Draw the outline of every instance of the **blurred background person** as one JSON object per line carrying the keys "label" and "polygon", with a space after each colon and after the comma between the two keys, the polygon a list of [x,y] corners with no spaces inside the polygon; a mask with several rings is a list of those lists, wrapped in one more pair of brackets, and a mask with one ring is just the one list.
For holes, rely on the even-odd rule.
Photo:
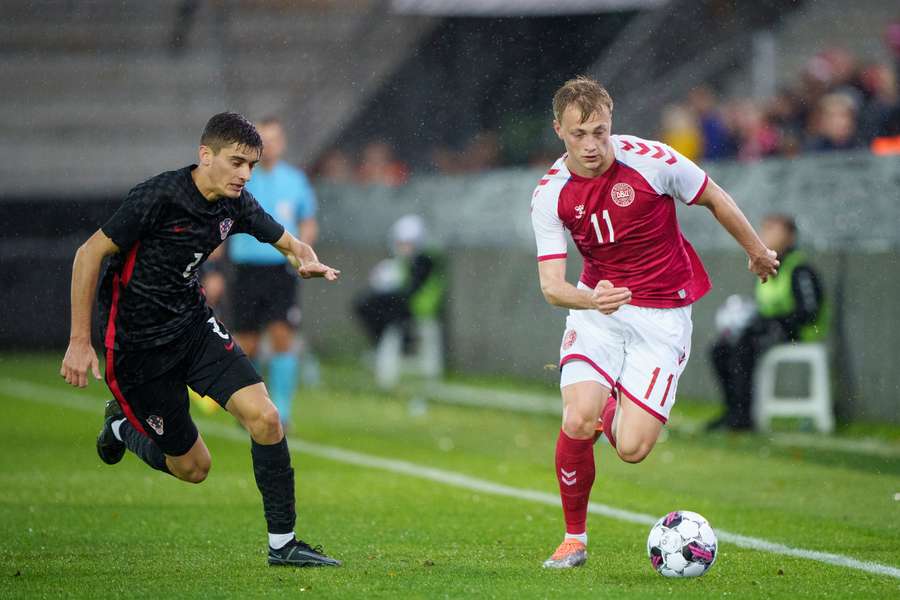
{"label": "blurred background person", "polygon": [[693,111],[685,105],[679,104],[674,104],[666,107],[662,112],[660,139],[682,154],[694,161],[698,161],[702,157],[704,150],[704,138],[697,118]]}
{"label": "blurred background person", "polygon": [[[238,235],[229,240],[228,255],[234,266],[234,281],[229,285],[235,337],[242,348],[260,367],[262,334],[267,334],[271,352],[268,358],[268,388],[285,427],[290,424],[292,399],[298,382],[299,362],[296,334],[301,315],[298,299],[297,279],[281,254],[268,245],[254,244],[250,236]],[[307,244],[314,245],[318,235],[315,194],[304,173],[282,160],[287,145],[284,127],[278,118],[268,117],[256,124],[264,145],[261,161],[254,170],[247,187],[264,209],[271,214],[291,233]]]}
{"label": "blurred background person", "polygon": [[691,90],[688,97],[688,105],[693,112],[698,122],[702,138],[703,148],[701,158],[705,160],[718,160],[732,157],[735,151],[733,141],[722,116],[717,106],[717,99],[712,89],[707,86],[699,86]]}
{"label": "blurred background person", "polygon": [[[712,348],[711,355],[713,365],[722,390],[725,411],[720,417],[708,424],[708,429],[748,430],[753,428],[751,407],[753,394],[752,382],[754,369],[759,358],[767,349],[784,342],[810,342],[823,340],[828,332],[829,313],[823,299],[823,289],[820,278],[809,263],[805,253],[797,248],[797,228],[793,216],[769,213],[763,220],[760,236],[766,246],[777,252],[780,263],[778,274],[764,283],[756,282],[755,312],[746,319],[739,314],[733,319],[718,319],[733,322],[734,327],[726,327]],[[745,312],[747,304],[730,298],[725,308],[738,312]]]}
{"label": "blurred background person", "polygon": [[856,106],[854,99],[848,94],[835,92],[825,95],[819,101],[810,123],[810,129],[811,139],[809,143],[809,151],[827,151],[852,149],[859,146],[859,141],[857,137]]}
{"label": "blurred background person", "polygon": [[388,327],[397,324],[403,328],[405,350],[410,351],[414,340],[412,326],[414,318],[437,318],[442,308],[446,285],[442,258],[427,245],[427,232],[424,220],[419,215],[405,215],[394,224],[391,230],[393,256],[378,263],[369,276],[369,289],[356,301],[355,310],[373,344],[377,346]]}
{"label": "blurred background person", "polygon": [[324,153],[315,166],[314,173],[319,180],[326,181],[332,183],[349,183],[353,182],[355,175],[355,168],[352,162],[346,154],[338,149],[333,149]]}
{"label": "blurred background person", "polygon": [[360,165],[358,171],[358,182],[362,184],[370,184],[394,187],[405,184],[409,177],[409,168],[401,161],[396,158],[390,145],[383,141],[376,141],[368,144],[363,150]]}

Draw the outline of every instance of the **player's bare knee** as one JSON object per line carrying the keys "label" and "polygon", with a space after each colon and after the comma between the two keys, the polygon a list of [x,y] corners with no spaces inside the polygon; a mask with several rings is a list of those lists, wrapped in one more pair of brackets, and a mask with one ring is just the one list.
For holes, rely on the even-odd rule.
{"label": "player's bare knee", "polygon": [[190,483],[198,484],[203,482],[207,477],[210,470],[201,466],[197,466],[186,473],[183,479]]}
{"label": "player's bare knee", "polygon": [[596,429],[597,419],[585,414],[574,411],[567,411],[565,417],[563,425],[563,430],[567,436],[576,439],[585,439],[593,436]]}
{"label": "player's bare knee", "polygon": [[260,443],[274,443],[279,441],[282,435],[280,415],[277,409],[273,404],[269,403],[269,405],[261,410],[257,417],[251,425],[251,432],[253,439]]}

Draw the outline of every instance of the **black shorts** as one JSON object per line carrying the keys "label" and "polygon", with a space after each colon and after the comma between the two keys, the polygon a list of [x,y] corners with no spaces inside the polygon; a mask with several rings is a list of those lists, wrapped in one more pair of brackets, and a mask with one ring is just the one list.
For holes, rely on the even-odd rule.
{"label": "black shorts", "polygon": [[231,305],[234,316],[234,330],[240,332],[260,331],[273,321],[285,321],[296,327],[300,324],[300,311],[297,301],[298,277],[287,264],[265,265],[235,264],[233,280],[229,286]]}
{"label": "black shorts", "polygon": [[263,381],[251,362],[231,335],[209,310],[207,320],[199,319],[189,326],[183,335],[172,342],[153,349],[126,351],[106,349],[106,382],[126,416],[135,428],[152,438],[167,455],[178,456],[186,454],[197,440],[198,431],[190,416],[187,386],[202,395],[208,395],[223,407],[237,390]]}

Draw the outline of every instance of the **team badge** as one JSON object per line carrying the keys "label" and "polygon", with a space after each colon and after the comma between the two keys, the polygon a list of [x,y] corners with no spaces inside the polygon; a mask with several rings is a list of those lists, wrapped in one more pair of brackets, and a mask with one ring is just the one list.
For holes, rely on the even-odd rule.
{"label": "team badge", "polygon": [[585,205],[583,204],[579,204],[574,207],[576,218],[579,219],[583,218],[583,217],[585,213]]}
{"label": "team badge", "polygon": [[612,187],[611,194],[611,198],[615,204],[621,207],[626,207],[632,204],[635,198],[635,191],[628,183],[617,183]]}
{"label": "team badge", "polygon": [[221,221],[219,227],[221,239],[224,240],[226,239],[234,223],[233,219],[229,218],[225,218],[225,219]]}
{"label": "team badge", "polygon": [[163,419],[156,415],[150,415],[146,420],[147,424],[159,435],[163,435],[164,431],[164,426]]}
{"label": "team badge", "polygon": [[574,344],[577,338],[577,334],[575,330],[569,330],[565,333],[563,341],[563,349],[566,350],[570,349]]}

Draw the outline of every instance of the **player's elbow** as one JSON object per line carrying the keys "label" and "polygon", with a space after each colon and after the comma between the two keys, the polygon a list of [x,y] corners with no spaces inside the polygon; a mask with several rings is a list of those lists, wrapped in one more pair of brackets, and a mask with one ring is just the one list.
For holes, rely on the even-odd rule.
{"label": "player's elbow", "polygon": [[549,282],[541,281],[540,287],[543,295],[547,303],[555,306],[559,304],[558,286],[553,282]]}
{"label": "player's elbow", "polygon": [[[94,255],[90,240],[87,240],[77,248],[74,257],[74,262],[76,265],[89,263]],[[102,260],[102,257],[97,261]]]}

